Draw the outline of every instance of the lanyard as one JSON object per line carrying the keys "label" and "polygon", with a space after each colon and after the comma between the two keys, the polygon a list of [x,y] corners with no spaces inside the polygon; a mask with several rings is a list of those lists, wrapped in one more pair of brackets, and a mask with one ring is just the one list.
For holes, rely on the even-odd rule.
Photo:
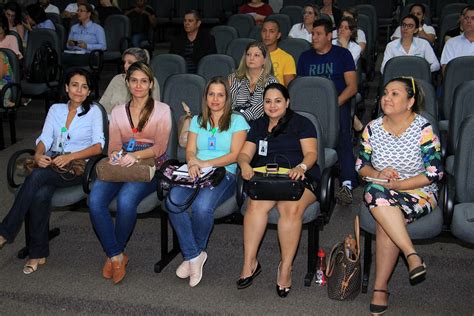
{"label": "lanyard", "polygon": [[[130,109],[130,105],[131,101],[125,106],[127,115],[131,129],[133,134],[135,134],[139,132],[141,132],[141,130],[138,130],[138,128],[134,126],[133,121],[131,115]],[[151,115],[147,118],[147,120],[143,126],[143,127],[146,126],[147,123]]]}

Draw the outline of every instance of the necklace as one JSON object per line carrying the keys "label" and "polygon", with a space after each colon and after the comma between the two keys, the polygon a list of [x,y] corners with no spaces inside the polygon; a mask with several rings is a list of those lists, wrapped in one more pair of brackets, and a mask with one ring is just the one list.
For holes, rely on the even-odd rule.
{"label": "necklace", "polygon": [[383,124],[384,122],[384,128],[389,134],[398,138],[402,135],[411,124],[413,122],[414,118],[414,113],[411,113],[408,119],[404,120],[401,125],[396,128],[391,125],[386,117],[385,118]]}

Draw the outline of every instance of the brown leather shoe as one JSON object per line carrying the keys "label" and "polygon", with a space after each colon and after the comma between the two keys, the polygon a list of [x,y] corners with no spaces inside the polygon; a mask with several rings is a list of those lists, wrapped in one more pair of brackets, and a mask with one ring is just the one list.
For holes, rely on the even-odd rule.
{"label": "brown leather shoe", "polygon": [[102,274],[105,279],[111,279],[113,276],[113,269],[112,260],[109,258],[108,257],[102,271]]}
{"label": "brown leather shoe", "polygon": [[126,266],[128,263],[129,259],[127,255],[123,253],[123,257],[122,261],[112,261],[113,273],[113,280],[114,284],[117,284],[122,281],[126,274]]}

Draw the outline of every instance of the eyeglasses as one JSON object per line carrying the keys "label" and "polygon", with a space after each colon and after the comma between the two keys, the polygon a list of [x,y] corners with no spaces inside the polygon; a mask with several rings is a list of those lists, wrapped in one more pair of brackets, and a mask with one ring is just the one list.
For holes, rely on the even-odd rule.
{"label": "eyeglasses", "polygon": [[474,16],[463,16],[464,21],[469,22],[470,21],[474,21]]}
{"label": "eyeglasses", "polygon": [[401,26],[401,28],[407,29],[411,29],[415,28],[415,24],[410,24],[402,23]]}

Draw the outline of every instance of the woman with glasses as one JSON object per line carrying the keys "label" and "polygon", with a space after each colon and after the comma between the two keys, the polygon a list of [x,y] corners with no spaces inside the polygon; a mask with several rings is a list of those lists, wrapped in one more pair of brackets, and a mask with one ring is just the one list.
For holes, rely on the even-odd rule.
{"label": "woman with glasses", "polygon": [[362,135],[359,154],[356,164],[356,169],[361,177],[370,177],[364,191],[364,201],[376,221],[376,266],[374,290],[370,306],[371,315],[381,315],[387,310],[389,297],[388,284],[401,251],[408,264],[409,280],[412,285],[422,282],[426,275],[426,266],[421,257],[417,254],[407,231],[407,225],[428,214],[435,209],[438,199],[438,188],[436,182],[442,178],[443,173],[439,138],[434,133],[431,125],[425,118],[418,114],[424,108],[424,96],[414,78],[403,78],[394,78],[385,85],[381,105],[384,115],[370,122],[365,128]]}
{"label": "woman with glasses", "polygon": [[401,32],[401,38],[394,40],[387,44],[384,54],[384,56],[381,67],[381,72],[383,73],[385,65],[391,58],[399,56],[416,56],[425,58],[430,65],[431,72],[438,71],[440,68],[440,64],[429,42],[422,38],[415,37],[416,32],[418,32],[419,24],[419,20],[413,15],[409,14],[402,19],[400,24]]}
{"label": "woman with glasses", "polygon": [[[432,26],[425,24],[425,8],[423,4],[419,3],[414,3],[416,4],[411,5],[410,9],[409,14],[413,15],[417,18],[419,23],[417,29],[416,36],[424,39],[428,41],[432,45],[434,44],[436,37],[436,31]],[[399,26],[394,32],[391,37],[391,41],[397,39],[401,37],[401,27]]]}
{"label": "woman with glasses", "polygon": [[293,25],[289,32],[288,37],[293,38],[298,38],[303,39],[311,43],[312,41],[312,34],[313,24],[316,20],[320,18],[319,11],[315,4],[306,4],[303,9],[303,22]]}
{"label": "woman with glasses", "polygon": [[[130,65],[137,61],[149,64],[150,59],[147,51],[140,48],[135,47],[125,50],[122,56],[124,72],[113,77],[99,101],[104,107],[109,115],[115,106],[126,103],[130,98],[131,96],[125,80],[126,74]],[[152,98],[157,101],[160,101],[160,88],[157,79],[154,78],[155,85],[154,83],[152,90]]]}

